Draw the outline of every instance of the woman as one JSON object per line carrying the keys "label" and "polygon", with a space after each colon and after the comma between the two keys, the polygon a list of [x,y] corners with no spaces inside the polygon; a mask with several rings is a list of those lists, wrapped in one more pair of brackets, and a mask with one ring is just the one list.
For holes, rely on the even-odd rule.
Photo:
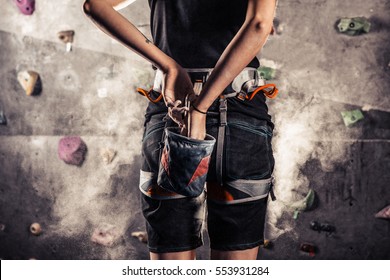
{"label": "woman", "polygon": [[[271,177],[274,165],[271,143],[273,125],[265,103],[265,96],[253,90],[261,85],[255,70],[259,65],[256,55],[264,45],[272,29],[276,0],[234,0],[230,1],[216,0],[149,0],[153,44],[130,22],[116,11],[134,1],[108,0],[88,0],[83,4],[84,11],[99,28],[145,58],[157,68],[153,91],[146,93],[151,100],[158,100],[160,93],[164,99],[159,102],[150,102],[147,110],[142,152],[144,160],[141,171],[140,188],[142,195],[142,204],[149,239],[148,243],[151,259],[195,259],[195,248],[202,245],[202,228],[207,200],[207,223],[212,259],[256,259],[259,247],[262,243],[268,194],[272,186]],[[205,138],[206,132],[217,138],[217,145],[213,153],[207,178],[207,191],[196,197],[187,197],[166,191],[156,184],[160,152],[159,145],[167,113],[180,127],[185,128],[188,137],[201,140]],[[191,107],[183,107],[186,96],[191,100]]]}

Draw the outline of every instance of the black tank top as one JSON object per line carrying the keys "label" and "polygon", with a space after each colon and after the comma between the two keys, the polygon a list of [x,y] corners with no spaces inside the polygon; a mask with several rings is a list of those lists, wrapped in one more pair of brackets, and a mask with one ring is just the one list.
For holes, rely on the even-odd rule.
{"label": "black tank top", "polygon": [[[242,0],[148,0],[151,10],[151,31],[155,45],[168,55],[177,61],[182,67],[189,68],[213,68],[225,49],[242,25],[245,19],[247,5],[247,1]],[[247,65],[255,68],[259,67],[259,62],[256,57]]]}

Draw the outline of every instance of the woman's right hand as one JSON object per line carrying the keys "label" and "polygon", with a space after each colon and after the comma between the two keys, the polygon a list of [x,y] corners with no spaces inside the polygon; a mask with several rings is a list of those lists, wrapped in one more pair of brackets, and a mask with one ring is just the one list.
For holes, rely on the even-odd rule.
{"label": "woman's right hand", "polygon": [[168,68],[164,73],[164,77],[162,91],[165,103],[168,108],[168,113],[172,120],[178,124],[182,128],[182,132],[186,130],[186,126],[184,116],[190,109],[185,105],[186,100],[193,100],[195,96],[192,83],[187,71],[177,64],[175,64]]}

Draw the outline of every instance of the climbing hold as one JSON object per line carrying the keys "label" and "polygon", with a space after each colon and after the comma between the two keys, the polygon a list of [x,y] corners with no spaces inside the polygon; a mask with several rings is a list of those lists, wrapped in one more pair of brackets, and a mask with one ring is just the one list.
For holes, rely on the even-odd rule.
{"label": "climbing hold", "polygon": [[148,237],[146,232],[142,231],[136,231],[138,232],[133,232],[132,231],[131,236],[138,238],[138,240],[142,242],[143,243],[147,243],[148,241]]}
{"label": "climbing hold", "polygon": [[263,248],[268,249],[272,249],[273,245],[273,242],[271,240],[265,239],[263,243]]}
{"label": "climbing hold", "polygon": [[364,119],[364,117],[362,111],[359,109],[355,109],[357,110],[345,111],[341,112],[341,113],[345,126],[350,126],[355,123],[363,119]]}
{"label": "climbing hold", "polygon": [[65,163],[78,166],[81,166],[85,159],[85,155],[87,150],[87,147],[83,140],[78,136],[68,136],[61,139],[60,139],[58,147],[58,154],[59,158],[65,162]]}
{"label": "climbing hold", "polygon": [[370,104],[366,104],[362,106],[361,110],[365,112],[372,110],[373,110],[373,106],[369,105]]}
{"label": "climbing hold", "polygon": [[38,223],[34,223],[30,225],[30,231],[32,234],[37,236],[41,234],[42,233],[42,229],[40,224]]}
{"label": "climbing hold", "polygon": [[109,247],[113,246],[118,240],[120,236],[118,229],[113,225],[105,223],[96,228],[93,233],[91,237],[91,241],[98,244]]}
{"label": "climbing hold", "polygon": [[315,246],[311,244],[307,243],[303,243],[300,245],[300,249],[302,252],[309,253],[309,254],[311,257],[315,256],[315,254],[317,250]]}
{"label": "climbing hold", "polygon": [[107,164],[111,163],[116,155],[116,151],[112,150],[114,149],[110,149],[106,148],[108,149],[102,149],[101,152],[101,156],[103,160],[104,163]]}
{"label": "climbing hold", "polygon": [[299,211],[303,211],[310,210],[312,207],[314,203],[315,197],[315,191],[312,189],[310,189],[306,196],[301,200],[295,202],[289,205],[292,208]]}
{"label": "climbing hold", "polygon": [[339,33],[344,33],[351,36],[358,35],[362,33],[368,33],[370,29],[371,24],[367,18],[363,17],[356,17],[352,18],[344,18],[340,19],[337,25]]}
{"label": "climbing hold", "polygon": [[286,24],[282,22],[277,18],[274,18],[273,25],[272,29],[270,34],[273,35],[278,35],[282,34],[285,28]]}
{"label": "climbing hold", "polygon": [[313,207],[315,199],[315,191],[312,189],[310,189],[306,196],[301,200],[294,202],[288,205],[290,208],[294,210],[293,218],[296,219],[297,219],[300,212],[303,211],[307,211],[309,210]]}
{"label": "climbing hold", "polygon": [[310,224],[310,228],[315,231],[319,232],[319,233],[323,231],[330,235],[336,231],[335,227],[329,224],[325,223],[323,224],[316,221],[312,221]]}
{"label": "climbing hold", "polygon": [[0,110],[0,125],[6,125],[7,123],[6,117],[5,116],[2,110]]}
{"label": "climbing hold", "polygon": [[260,77],[266,80],[270,80],[275,79],[276,75],[276,69],[269,67],[263,66],[259,66],[261,67],[257,68],[257,71]]}
{"label": "climbing hold", "polygon": [[375,218],[386,219],[390,219],[390,205],[388,205],[377,213],[375,214]]}
{"label": "climbing hold", "polygon": [[66,51],[69,52],[72,50],[72,45],[74,37],[75,32],[72,30],[65,30],[67,31],[62,31],[58,32],[58,37],[62,42],[66,44]]}
{"label": "climbing hold", "polygon": [[4,232],[6,228],[5,224],[0,223],[0,232]]}
{"label": "climbing hold", "polygon": [[17,76],[17,78],[22,87],[25,91],[27,96],[38,94],[37,89],[37,83],[39,79],[39,75],[37,72],[29,70],[30,71],[20,71]]}
{"label": "climbing hold", "polygon": [[108,92],[107,88],[99,88],[98,90],[97,88],[98,97],[101,98],[106,98],[108,96]]}
{"label": "climbing hold", "polygon": [[21,13],[22,13],[25,15],[32,15],[35,9],[35,0],[14,0],[15,3],[19,9]]}

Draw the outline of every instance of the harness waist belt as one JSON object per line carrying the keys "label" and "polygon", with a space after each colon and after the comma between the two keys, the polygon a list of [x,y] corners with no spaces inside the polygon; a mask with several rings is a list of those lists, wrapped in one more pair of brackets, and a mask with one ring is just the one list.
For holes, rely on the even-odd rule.
{"label": "harness waist belt", "polygon": [[[240,96],[240,92],[246,93],[256,89],[260,86],[264,86],[266,82],[259,74],[256,68],[247,67],[242,70],[236,77],[233,81],[222,93],[227,97]],[[214,68],[185,68],[185,69],[193,80],[195,88],[193,89],[197,88],[196,93],[199,94],[201,87],[207,80],[211,73]],[[160,93],[162,92],[162,88],[164,75],[160,69],[157,68],[154,81],[153,90]],[[200,87],[196,87],[196,83],[200,83]]]}

